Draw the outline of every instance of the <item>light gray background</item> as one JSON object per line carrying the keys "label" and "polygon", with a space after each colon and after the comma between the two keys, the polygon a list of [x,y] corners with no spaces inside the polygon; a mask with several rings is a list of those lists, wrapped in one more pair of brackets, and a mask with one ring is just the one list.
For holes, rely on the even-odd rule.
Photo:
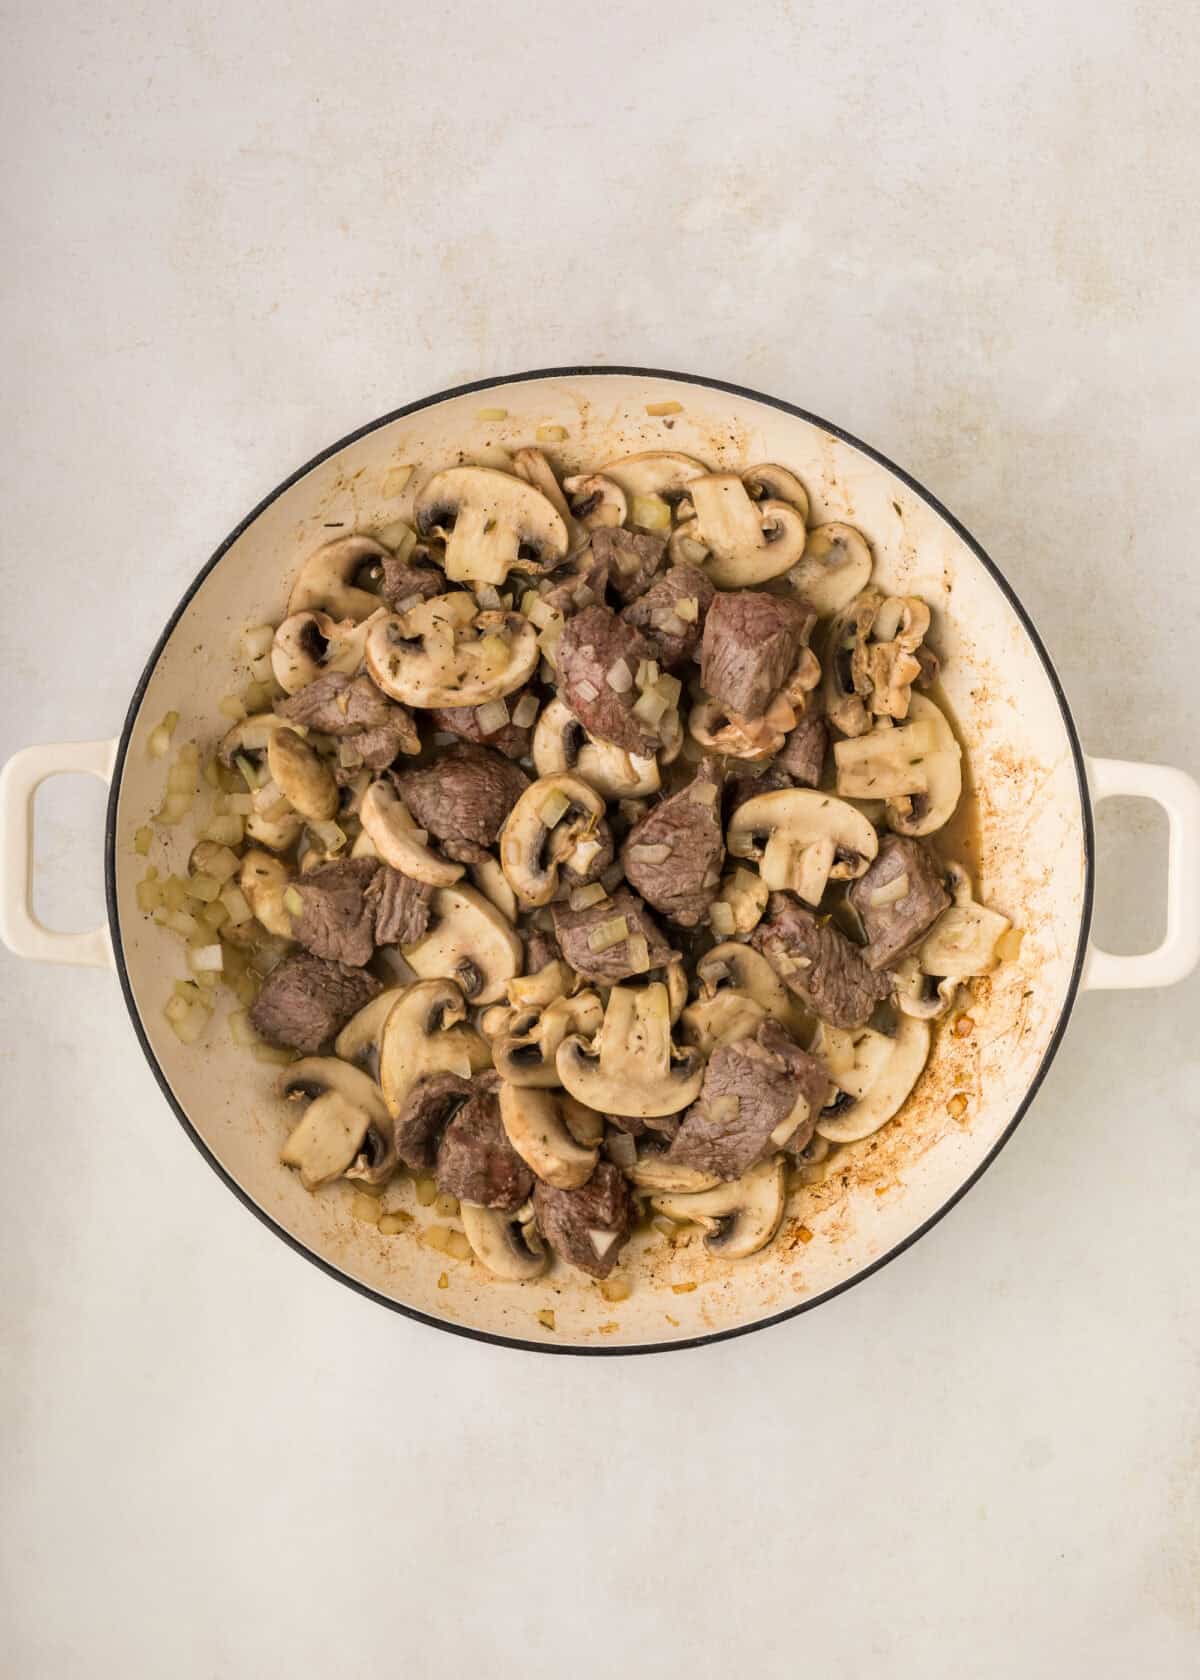
{"label": "light gray background", "polygon": [[[957,512],[1007,571],[1049,641],[1090,750],[1200,766],[1196,727],[1198,310],[1197,7],[1130,0],[777,3],[441,4],[33,0],[4,7],[3,590],[1,748],[112,733],[153,638],[202,560],[251,505],[311,453],[371,416],[457,380],[543,364],[613,360],[704,371],[775,392],[839,421],[907,466]],[[701,1353],[611,1362],[533,1359],[437,1335],[362,1301],[293,1257],[224,1191],[167,1113],[106,976],[23,966],[2,956],[3,1672],[14,1676],[511,1675],[699,1675],[1183,1677],[1200,1659],[1196,1279],[1199,980],[1167,993],[1085,999],[1042,1094],[1000,1161],[936,1232],[862,1288],[787,1327]],[[1128,806],[1103,820],[1101,932],[1127,950],[1148,943],[1161,918],[1161,833],[1146,808]],[[100,798],[64,782],[43,801],[41,901],[62,925],[95,919],[99,900]]]}

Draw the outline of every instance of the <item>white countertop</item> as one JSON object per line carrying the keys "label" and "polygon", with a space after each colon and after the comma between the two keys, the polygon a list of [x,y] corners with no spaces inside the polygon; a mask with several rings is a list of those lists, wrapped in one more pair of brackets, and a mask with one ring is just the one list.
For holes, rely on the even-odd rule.
{"label": "white countertop", "polygon": [[[265,492],[321,447],[377,413],[457,381],[534,366],[610,360],[705,372],[768,390],[836,420],[907,466],[963,519],[1007,572],[1049,642],[1090,750],[1199,767],[1196,387],[1200,376],[1196,8],[1107,0],[812,5],[618,0],[604,7],[62,3],[10,17],[5,54],[4,667],[0,755],[31,741],[112,734],[153,639],[207,553]],[[594,1679],[655,1674],[1176,1679],[1200,1662],[1196,1285],[1200,1196],[1199,978],[1168,993],[1085,998],[1033,1110],[982,1182],[930,1236],[859,1289],[779,1329],[699,1352],[632,1360],[550,1360],[472,1345],[392,1316],[305,1265],[229,1196],[170,1117],[130,1031],[114,978],[0,960],[3,1032],[1,1670],[20,1679],[397,1674]],[[1128,949],[1150,943],[1161,918],[1162,832],[1147,807],[1126,806],[1102,818],[1100,934]],[[63,781],[45,795],[39,890],[63,924],[95,920],[100,904],[100,794]]]}

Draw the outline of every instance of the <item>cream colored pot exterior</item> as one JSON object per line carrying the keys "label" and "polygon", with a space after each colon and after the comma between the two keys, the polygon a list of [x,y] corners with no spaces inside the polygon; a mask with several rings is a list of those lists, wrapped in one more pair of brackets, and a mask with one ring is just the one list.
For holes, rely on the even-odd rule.
{"label": "cream colored pot exterior", "polygon": [[[54,961],[108,962],[110,933],[135,1024],[168,1094],[198,1142],[233,1185],[287,1237],[342,1278],[446,1327],[560,1349],[607,1351],[679,1344],[746,1329],[803,1307],[859,1278],[917,1235],[977,1176],[1021,1114],[1057,1042],[1080,977],[1097,986],[1165,984],[1185,974],[1198,958],[1200,792],[1177,770],[1092,761],[1093,797],[1134,792],[1165,804],[1172,824],[1168,935],[1159,951],[1132,960],[1089,951],[1091,825],[1083,762],[1062,696],[1025,618],[971,541],[917,487],[855,442],[764,397],[675,376],[617,370],[538,374],[438,397],[341,444],[265,502],[218,554],[165,635],[134,702],[122,741],[28,750],[6,766],[0,935],[17,952]],[[180,711],[176,740],[214,741],[219,697],[245,680],[236,645],[244,625],[279,619],[300,560],[335,530],[370,530],[407,515],[425,477],[447,462],[529,444],[543,425],[563,426],[566,440],[545,446],[559,468],[573,472],[640,449],[680,449],[722,468],[777,461],[799,474],[812,498],[812,522],[845,519],[866,532],[876,552],[876,576],[889,591],[921,594],[934,608],[946,691],[966,750],[977,811],[978,894],[1025,932],[1019,958],[977,985],[969,1038],[939,1033],[930,1065],[898,1121],[846,1152],[829,1183],[793,1194],[780,1240],[749,1261],[714,1263],[696,1240],[681,1249],[636,1238],[621,1269],[634,1283],[630,1299],[610,1304],[590,1281],[561,1264],[535,1284],[508,1284],[420,1245],[410,1233],[387,1237],[350,1216],[351,1189],[342,1184],[311,1197],[277,1160],[287,1121],[273,1090],[275,1072],[233,1045],[220,1008],[205,1042],[188,1049],[166,1027],[162,1007],[183,969],[178,941],[137,912],[133,892],[145,865],[132,849],[133,832],[161,800],[164,767],[145,753],[146,734],[168,709]],[[79,936],[50,934],[33,922],[27,894],[32,789],[49,773],[85,769],[105,778],[117,769],[109,820],[110,929]],[[398,465],[416,467],[402,494],[388,496]],[[677,401],[681,412],[648,416],[647,405]],[[480,409],[507,411],[504,420],[480,419]],[[961,1120],[950,1111],[956,1096],[967,1099]],[[182,837],[171,866],[184,865]],[[538,1320],[552,1308],[553,1332]]]}

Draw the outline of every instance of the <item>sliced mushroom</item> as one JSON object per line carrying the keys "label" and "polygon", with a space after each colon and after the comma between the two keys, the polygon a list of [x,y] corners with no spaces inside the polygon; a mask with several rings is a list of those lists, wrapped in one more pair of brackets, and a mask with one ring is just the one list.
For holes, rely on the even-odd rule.
{"label": "sliced mushroom", "polygon": [[855,879],[863,874],[878,850],[878,835],[868,820],[854,806],[814,789],[786,789],[755,796],[737,808],[727,827],[727,847],[732,856],[758,858],[761,878],[771,890],[792,890],[808,904],[819,905],[829,879]]}
{"label": "sliced mushroom", "polygon": [[495,858],[489,857],[469,866],[469,874],[477,890],[493,904],[509,922],[515,925],[519,911],[516,897],[505,877],[502,868]]}
{"label": "sliced mushroom", "polygon": [[272,670],[276,679],[288,695],[293,694],[323,674],[334,671],[353,676],[362,666],[367,640],[372,628],[386,617],[386,610],[376,602],[376,611],[358,623],[351,620],[335,621],[327,613],[307,611],[291,615],[282,622],[276,631],[271,653]]}
{"label": "sliced mushroom", "polygon": [[561,699],[555,698],[543,708],[534,731],[532,747],[534,763],[540,778],[573,771],[606,799],[643,797],[658,791],[661,785],[658,756],[642,757],[630,754],[614,744],[593,740]]}
{"label": "sliced mushroom", "polygon": [[557,1051],[556,1064],[561,1082],[572,1095],[591,1109],[646,1118],[674,1114],[696,1098],[703,1078],[704,1059],[693,1046],[678,1050],[672,1042],[669,994],[666,985],[655,982],[639,989],[617,984],[610,992],[602,1026],[591,1043],[576,1034],[566,1038]]}
{"label": "sliced mushroom", "polygon": [[624,492],[614,480],[601,474],[575,475],[564,480],[564,489],[568,495],[571,514],[578,523],[588,530],[603,526],[614,527],[623,526],[628,515],[628,503]]}
{"label": "sliced mushroom", "polygon": [[658,497],[674,507],[687,492],[692,482],[705,474],[706,469],[701,462],[685,454],[668,451],[650,451],[627,456],[603,466],[600,470],[601,476],[615,482],[628,498]]}
{"label": "sliced mushroom", "polygon": [[751,947],[735,940],[716,945],[697,961],[696,972],[704,998],[710,999],[729,993],[750,999],[766,1014],[775,1019],[803,1044],[807,1043],[814,1029],[813,1021],[789,990],[766,958]]}
{"label": "sliced mushroom", "polygon": [[388,1114],[377,1088],[364,1073],[336,1058],[308,1057],[291,1064],[280,1079],[280,1091],[285,1099],[306,1104],[304,1116],[289,1137],[279,1157],[284,1164],[298,1168],[304,1187],[312,1190],[345,1174],[354,1164],[372,1127],[388,1138],[391,1132]]}
{"label": "sliced mushroom", "polygon": [[743,480],[733,473],[706,474],[688,484],[688,493],[696,516],[677,527],[671,538],[671,554],[676,563],[698,564],[719,589],[747,588],[784,574],[799,560],[805,545],[804,515],[790,502],[779,500],[752,501]]}
{"label": "sliced mushroom", "polygon": [[519,612],[480,611],[472,595],[458,590],[420,603],[401,615],[386,615],[373,623],[366,640],[365,656],[369,674],[384,693],[416,709],[476,707],[500,699],[523,685],[537,666],[539,651],[536,627]]}
{"label": "sliced mushroom", "polygon": [[754,1035],[767,1015],[761,1005],[751,997],[731,988],[693,1002],[683,1010],[681,1018],[681,1034],[685,1041],[696,1045],[707,1058],[719,1047]]}
{"label": "sliced mushroom", "polygon": [[297,812],[309,822],[331,821],[337,812],[339,801],[338,787],[330,769],[294,729],[284,728],[272,731],[267,744],[267,761],[271,776],[280,793]]}
{"label": "sliced mushroom", "polygon": [[360,622],[376,612],[381,604],[377,594],[356,586],[360,576],[371,566],[380,573],[383,560],[389,557],[389,551],[372,538],[355,535],[333,540],[314,551],[304,563],[289,599],[288,614],[321,613],[340,621]]}
{"label": "sliced mushroom", "polygon": [[828,632],[824,676],[824,696],[828,717],[845,736],[865,735],[874,717],[904,718],[910,715],[911,685],[923,675],[923,658],[933,658],[921,645],[930,623],[929,607],[918,597],[885,597],[878,589],[864,589],[834,619]]}
{"label": "sliced mushroom", "polygon": [[549,903],[558,888],[560,867],[572,868],[580,876],[587,874],[583,849],[594,842],[595,833],[605,814],[605,800],[580,776],[565,773],[541,777],[526,789],[510,812],[499,837],[500,859],[504,874],[522,906],[530,909]]}
{"label": "sliced mushroom", "polygon": [[244,854],[239,879],[239,887],[256,919],[270,933],[289,940],[293,937],[292,918],[283,900],[292,882],[292,872],[286,864],[266,851],[253,849]]}
{"label": "sliced mushroom", "polygon": [[784,501],[796,507],[807,526],[810,512],[810,504],[808,494],[800,479],[788,469],[773,463],[763,463],[746,470],[741,476],[748,493],[755,502],[767,500]]}
{"label": "sliced mushroom", "polygon": [[424,978],[441,977],[455,981],[466,998],[475,1005],[491,1004],[503,999],[507,983],[519,972],[523,961],[523,946],[518,933],[497,908],[473,888],[457,885],[437,887],[432,894],[429,930],[419,941],[402,947],[402,954],[415,973]]}
{"label": "sliced mushroom", "polygon": [[566,523],[543,493],[521,478],[486,467],[460,466],[435,473],[418,497],[414,508],[417,533],[424,538],[439,536],[446,542],[442,566],[450,581],[502,586],[511,569],[544,573],[560,563],[568,551]]}
{"label": "sliced mushroom", "polygon": [[893,1117],[910,1094],[926,1062],[931,1041],[928,1021],[900,1012],[894,1036],[872,1033],[866,1028],[849,1035],[854,1041],[850,1068],[840,1064],[833,1035],[836,1030],[823,1023],[821,1040],[828,1047],[824,1056],[832,1082],[852,1100],[830,1106],[817,1118],[817,1133],[835,1143],[855,1142],[876,1132]]}
{"label": "sliced mushroom", "polygon": [[741,760],[756,762],[773,756],[783,747],[788,729],[794,726],[795,714],[774,719],[770,710],[763,717],[752,720],[730,716],[718,703],[710,699],[702,699],[693,705],[689,715],[688,726],[690,735],[706,751]]}
{"label": "sliced mushroom", "polygon": [[953,902],[936,920],[919,948],[919,965],[923,974],[957,982],[990,973],[999,961],[997,944],[1012,925],[1008,918],[974,900],[969,873],[955,864],[950,871]]}
{"label": "sliced mushroom", "polygon": [[572,1032],[589,1038],[601,1029],[604,1016],[603,1006],[596,992],[586,991],[571,997],[560,997],[539,1008],[513,1009],[503,1031],[493,1040],[493,1058],[498,1071],[511,1085],[530,1088],[549,1088],[559,1084],[556,1062],[558,1047]]}
{"label": "sliced mushroom", "polygon": [[[581,1109],[572,1097],[561,1091],[541,1089],[501,1082],[499,1097],[501,1120],[509,1142],[516,1152],[539,1179],[555,1188],[570,1189],[583,1185],[590,1178],[599,1158],[598,1147],[586,1147],[577,1141],[568,1125],[565,1111],[569,1104]],[[587,1123],[584,1116],[576,1115],[576,1127]],[[598,1137],[603,1131],[602,1117],[594,1116],[599,1126]]]}
{"label": "sliced mushroom", "polygon": [[267,781],[266,751],[271,735],[279,730],[292,727],[285,719],[270,711],[246,717],[233,726],[222,738],[217,749],[218,761],[227,768],[238,767],[250,788]]}
{"label": "sliced mushroom", "polygon": [[641,1190],[657,1194],[692,1194],[715,1188],[721,1181],[715,1176],[670,1160],[660,1150],[641,1154],[632,1165],[624,1169],[627,1179]]}
{"label": "sliced mushroom", "polygon": [[514,468],[518,476],[541,493],[558,514],[569,537],[572,524],[571,516],[563,491],[545,454],[539,449],[532,447],[517,449],[513,457]]}
{"label": "sliced mushroom", "polygon": [[466,1008],[462,993],[451,980],[423,980],[401,991],[378,1030],[379,1078],[385,1104],[393,1119],[399,1115],[409,1092],[417,1080],[435,1072],[453,1072],[465,1078],[490,1066],[490,1053],[484,1039],[465,1022]]}
{"label": "sliced mushroom", "polygon": [[513,1215],[461,1202],[460,1212],[463,1228],[475,1256],[486,1269],[504,1280],[526,1282],[539,1276],[546,1270],[548,1255],[532,1220],[523,1224]]}
{"label": "sliced mushroom", "polygon": [[926,1020],[941,1019],[953,1007],[961,983],[957,980],[923,973],[919,955],[914,953],[900,960],[891,971],[894,983],[893,996],[897,1008],[905,1014]]}
{"label": "sliced mushroom", "polygon": [[448,886],[458,881],[464,873],[463,865],[443,859],[428,848],[426,832],[419,829],[390,781],[375,781],[362,800],[360,814],[363,830],[378,856],[392,867],[413,879],[434,886]]}
{"label": "sliced mushroom", "polygon": [[654,1209],[668,1218],[700,1224],[706,1231],[705,1248],[718,1258],[739,1259],[753,1255],[772,1240],[782,1220],[785,1202],[785,1166],[783,1157],[777,1155],[750,1168],[740,1179],[693,1195],[656,1195],[651,1198]]}
{"label": "sliced mushroom", "polygon": [[929,725],[932,731],[933,746],[919,767],[925,773],[926,785],[923,790],[887,800],[889,824],[896,832],[913,837],[925,836],[942,827],[953,815],[961,796],[962,785],[961,748],[948,722],[936,704],[925,695],[913,694],[909,707],[909,727]]}
{"label": "sliced mushroom", "polygon": [[556,1000],[568,996],[578,983],[578,978],[563,959],[552,959],[535,972],[517,977],[509,982],[507,992],[508,1001],[514,1008],[543,1009]]}
{"label": "sliced mushroom", "polygon": [[803,555],[788,574],[788,582],[822,618],[842,612],[869,583],[873,564],[871,552],[865,538],[856,528],[838,521],[809,528]]}
{"label": "sliced mushroom", "polygon": [[381,992],[355,1014],[334,1040],[334,1049],[339,1058],[352,1064],[378,1082],[380,1042],[384,1025],[391,1010],[409,988],[405,986],[393,986]]}

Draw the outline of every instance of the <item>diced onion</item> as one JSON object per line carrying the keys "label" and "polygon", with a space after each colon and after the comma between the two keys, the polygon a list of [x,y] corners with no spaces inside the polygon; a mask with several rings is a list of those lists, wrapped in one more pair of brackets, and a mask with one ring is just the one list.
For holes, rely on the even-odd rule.
{"label": "diced onion", "polygon": [[627,693],[633,686],[633,676],[624,659],[618,658],[609,669],[606,674],[606,682],[616,693],[621,694]]}
{"label": "diced onion", "polygon": [[519,727],[526,728],[532,725],[537,717],[539,710],[539,704],[537,698],[534,694],[526,692],[519,700],[512,713],[512,722]]}
{"label": "diced onion", "polygon": [[258,684],[265,688],[269,687],[273,680],[273,666],[271,660],[267,655],[253,661],[251,665],[251,675]]}
{"label": "diced onion", "polygon": [[502,421],[508,417],[508,409],[498,407],[486,407],[477,410],[476,418],[482,421]]}
{"label": "diced onion", "polygon": [[162,884],[156,880],[146,879],[139,883],[135,890],[136,901],[139,909],[144,913],[151,913],[162,906],[163,898],[163,891]]}
{"label": "diced onion", "polygon": [[258,1035],[250,1024],[248,1013],[244,1010],[239,1010],[231,1013],[229,1017],[229,1025],[234,1042],[247,1048],[260,1042]]}
{"label": "diced onion", "polygon": [[148,738],[147,747],[150,756],[157,758],[164,756],[169,749],[170,737],[164,726],[159,725],[152,730]]}
{"label": "diced onion", "polygon": [[[628,1299],[632,1291],[632,1284],[628,1279],[619,1277],[601,1280],[598,1286],[599,1292],[606,1301],[614,1303]],[[629,1165],[635,1164],[630,1160]]]}
{"label": "diced onion", "polygon": [[634,973],[645,973],[650,968],[650,957],[648,941],[642,934],[633,933],[629,935],[628,941],[627,958],[629,966]]}
{"label": "diced onion", "polygon": [[664,843],[634,845],[630,850],[630,860],[640,863],[655,864],[665,862],[671,855],[671,847]]}
{"label": "diced onion", "polygon": [[712,905],[709,912],[709,921],[714,932],[724,937],[731,937],[736,930],[736,923],[733,910],[728,902],[718,899]]}
{"label": "diced onion", "polygon": [[501,610],[501,598],[499,593],[493,585],[487,584],[481,584],[475,591],[477,600],[481,608],[488,610]]}
{"label": "diced onion", "polygon": [[654,686],[654,691],[664,698],[669,707],[677,705],[682,691],[681,681],[668,673],[660,676]]}
{"label": "diced onion", "polygon": [[189,954],[189,967],[196,973],[220,972],[223,967],[223,952],[220,943],[193,948]]}
{"label": "diced onion", "polygon": [[145,856],[149,853],[153,837],[152,830],[147,826],[142,826],[136,830],[134,838],[134,850],[138,855]]}
{"label": "diced onion", "polygon": [[413,473],[413,467],[407,464],[390,468],[384,475],[381,485],[381,493],[386,500],[399,496],[405,489]]}
{"label": "diced onion", "polygon": [[683,405],[678,400],[666,400],[645,405],[646,414],[653,417],[669,415],[682,412]]}
{"label": "diced onion", "polygon": [[282,901],[285,908],[291,915],[298,916],[303,914],[304,906],[302,896],[296,887],[290,885],[284,892]]}
{"label": "diced onion", "polygon": [[495,699],[475,708],[475,717],[484,736],[494,734],[508,725],[509,715],[506,702],[502,699]]}
{"label": "diced onion", "polygon": [[737,1119],[740,1107],[740,1100],[735,1094],[723,1094],[707,1099],[704,1105],[707,1114],[714,1121],[720,1124],[727,1124]]}
{"label": "diced onion", "polygon": [[203,873],[199,873],[190,877],[187,890],[190,897],[206,904],[212,902],[217,899],[222,883],[213,876]]}
{"label": "diced onion", "polygon": [[579,874],[586,874],[602,848],[601,842],[593,837],[588,837],[577,842],[570,855],[569,862],[572,869]]}
{"label": "diced onion", "polygon": [[234,815],[218,815],[211,820],[202,832],[202,838],[227,846],[233,846],[241,843],[244,835],[244,825],[241,817]]}
{"label": "diced onion", "polygon": [[653,687],[657,684],[659,677],[659,668],[657,662],[653,660],[643,660],[639,664],[636,676],[636,686],[643,691]]}
{"label": "diced onion", "polygon": [[162,917],[162,924],[185,938],[198,932],[200,925],[192,915],[183,911],[175,911],[167,910]]}
{"label": "diced onion", "polygon": [[909,878],[907,872],[903,872],[892,880],[877,888],[871,893],[870,900],[872,908],[879,908],[896,902],[904,898],[909,893]]}
{"label": "diced onion", "polygon": [[229,913],[225,906],[218,899],[198,913],[198,919],[206,926],[216,931],[229,920]]}
{"label": "diced onion", "polygon": [[205,858],[204,872],[223,884],[240,869],[240,861],[234,852],[226,846],[222,846],[219,850]]}
{"label": "diced onion", "polygon": [[343,849],[347,843],[347,836],[337,823],[332,821],[318,821],[309,824],[309,828],[327,853],[335,853]]}
{"label": "diced onion", "polygon": [[579,679],[575,685],[576,691],[580,699],[586,702],[594,701],[598,696],[599,690],[587,679]]}
{"label": "diced onion", "polygon": [[566,428],[560,425],[545,423],[538,426],[535,433],[536,441],[540,443],[562,442],[567,436]]}
{"label": "diced onion", "polygon": [[165,1007],[164,1013],[173,1031],[180,1041],[186,1045],[194,1044],[204,1030],[208,1020],[208,1010],[201,1004],[188,1005],[177,997],[173,997]]}
{"label": "diced onion", "polygon": [[715,783],[709,780],[697,778],[691,785],[688,791],[689,800],[702,806],[714,806],[717,795],[717,788]]}
{"label": "diced onion", "polygon": [[654,689],[647,689],[640,697],[632,709],[635,717],[653,727],[657,726],[668,709],[668,703]]}
{"label": "diced onion", "polygon": [[673,612],[665,612],[655,616],[655,627],[665,634],[671,636],[682,636],[686,634],[687,624]]}
{"label": "diced onion", "polygon": [[595,953],[600,953],[621,943],[628,937],[628,921],[623,914],[601,923],[589,933],[587,941],[589,950]]}
{"label": "diced onion", "polygon": [[586,909],[606,898],[607,894],[603,884],[599,882],[594,882],[575,889],[571,892],[569,901],[571,909],[577,911]]}
{"label": "diced onion", "polygon": [[689,596],[676,600],[673,607],[673,612],[678,618],[686,623],[694,623],[698,621],[699,613],[699,603],[697,598]]}
{"label": "diced onion", "polygon": [[275,631],[270,624],[259,624],[247,627],[242,631],[241,641],[243,653],[248,660],[255,660],[269,654],[274,641]]}
{"label": "diced onion", "polygon": [[633,524],[648,530],[667,530],[671,523],[671,508],[665,500],[655,495],[635,495],[632,499],[630,513]]}
{"label": "diced onion", "polygon": [[240,888],[231,882],[222,889],[220,901],[228,911],[231,924],[236,927],[252,919],[252,912]]}
{"label": "diced onion", "polygon": [[563,623],[562,614],[540,595],[530,590],[523,598],[522,607],[526,617],[539,629],[547,629]]}

